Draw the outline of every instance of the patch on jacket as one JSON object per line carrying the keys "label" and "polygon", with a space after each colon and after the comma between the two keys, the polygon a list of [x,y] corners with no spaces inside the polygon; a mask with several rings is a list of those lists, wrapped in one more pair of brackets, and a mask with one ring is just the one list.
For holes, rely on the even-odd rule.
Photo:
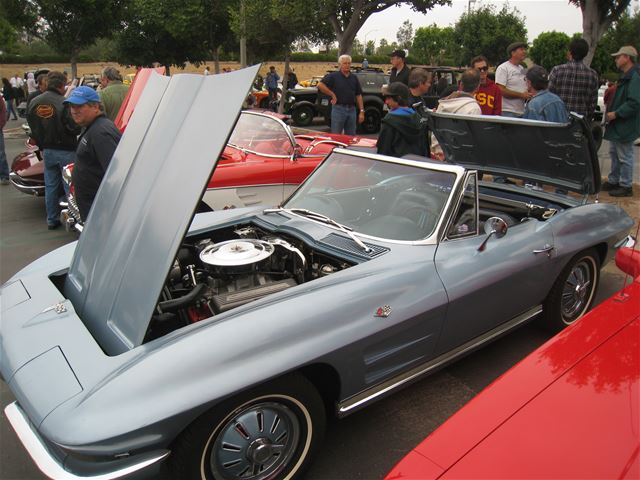
{"label": "patch on jacket", "polygon": [[48,105],[44,104],[42,105],[38,105],[35,111],[35,112],[38,117],[47,119],[53,117],[55,113],[55,109],[52,105]]}

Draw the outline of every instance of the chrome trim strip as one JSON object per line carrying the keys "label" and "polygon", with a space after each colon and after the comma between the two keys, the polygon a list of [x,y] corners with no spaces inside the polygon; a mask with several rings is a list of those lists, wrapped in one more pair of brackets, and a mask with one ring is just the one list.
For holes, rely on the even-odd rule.
{"label": "chrome trim strip", "polygon": [[300,184],[288,183],[276,183],[278,182],[270,184],[262,184],[240,185],[227,186],[221,187],[207,188],[206,191],[221,191],[233,189],[243,189],[259,187],[268,187],[293,186],[297,186]]}
{"label": "chrome trim strip", "polygon": [[470,351],[512,329],[542,312],[542,306],[538,305],[511,320],[484,334],[436,358],[364,391],[338,403],[338,416],[343,417],[361,408],[370,402],[400,387]]}
{"label": "chrome trim strip", "polygon": [[82,479],[101,480],[110,480],[120,478],[143,469],[165,458],[170,454],[169,450],[163,453],[147,459],[139,463],[117,470],[108,473],[90,476],[78,476],[64,469],[51,455],[38,434],[34,431],[21,408],[14,402],[6,407],[4,411],[7,418],[25,448],[41,472],[50,478],[57,480],[78,480]]}

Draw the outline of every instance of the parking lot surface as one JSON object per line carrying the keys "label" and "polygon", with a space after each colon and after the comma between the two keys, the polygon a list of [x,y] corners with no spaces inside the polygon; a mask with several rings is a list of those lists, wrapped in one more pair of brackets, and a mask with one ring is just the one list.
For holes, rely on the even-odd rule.
{"label": "parking lot surface", "polygon": [[[365,479],[380,478],[414,446],[487,385],[547,339],[548,335],[533,324],[529,324],[445,369],[408,387],[402,391],[344,419],[329,424],[324,443],[306,477],[310,480]],[[4,283],[17,271],[42,255],[74,240],[74,236],[62,230],[48,231],[46,227],[43,199],[26,196],[9,186],[1,186],[0,191],[0,282]],[[34,466],[3,415],[0,419],[0,480],[27,480],[44,478]],[[623,277],[612,263],[604,268],[596,303],[622,287]],[[19,130],[19,122],[10,121],[5,132],[8,158],[11,159],[21,151],[25,137]],[[635,197],[616,201],[638,222],[640,188],[636,184]],[[3,408],[13,400],[6,384],[0,383],[0,399]],[[608,201],[607,195],[603,193],[602,200]],[[636,165],[636,175],[640,174],[640,168]]]}

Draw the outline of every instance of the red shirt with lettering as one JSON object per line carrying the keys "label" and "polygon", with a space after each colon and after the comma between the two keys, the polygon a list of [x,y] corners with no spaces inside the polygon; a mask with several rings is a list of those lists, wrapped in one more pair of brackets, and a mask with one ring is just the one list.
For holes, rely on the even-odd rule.
{"label": "red shirt with lettering", "polygon": [[480,106],[483,115],[501,115],[502,109],[502,98],[501,91],[497,85],[490,79],[488,77],[485,85],[480,85],[474,95],[476,100]]}

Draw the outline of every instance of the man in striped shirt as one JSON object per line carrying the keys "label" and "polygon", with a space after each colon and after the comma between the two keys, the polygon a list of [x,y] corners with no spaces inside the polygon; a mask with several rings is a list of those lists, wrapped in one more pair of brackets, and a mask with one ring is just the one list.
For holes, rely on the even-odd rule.
{"label": "man in striped shirt", "polygon": [[577,113],[584,116],[586,120],[592,121],[597,101],[598,81],[598,74],[582,62],[588,52],[589,46],[585,39],[573,39],[569,45],[568,62],[554,67],[549,76],[549,91],[559,96],[565,104],[568,111]]}

